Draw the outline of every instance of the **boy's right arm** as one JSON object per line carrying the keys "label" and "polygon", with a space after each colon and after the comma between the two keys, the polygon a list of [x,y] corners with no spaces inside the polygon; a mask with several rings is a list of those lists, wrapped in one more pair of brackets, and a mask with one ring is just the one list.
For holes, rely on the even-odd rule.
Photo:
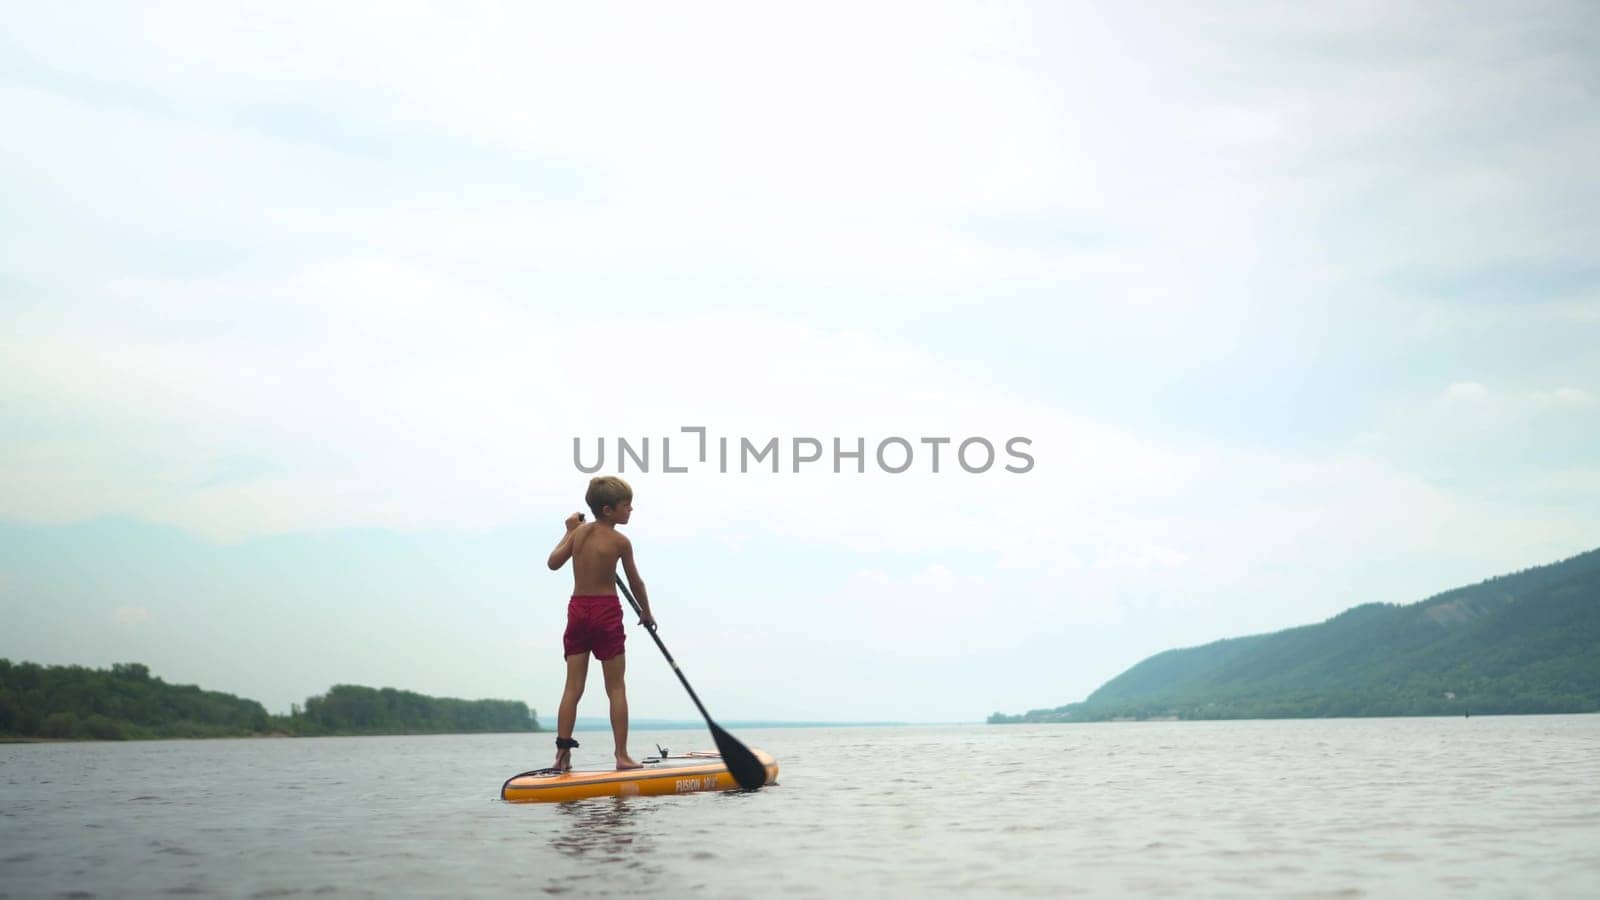
{"label": "boy's right arm", "polygon": [[566,530],[565,534],[552,551],[547,561],[548,568],[553,571],[560,569],[572,555],[574,536],[577,528],[584,518],[582,512],[575,512],[565,520]]}
{"label": "boy's right arm", "polygon": [[634,561],[631,543],[625,536],[618,535],[622,538],[620,558],[632,592],[639,604],[641,612],[641,623],[654,630],[656,625],[650,606],[645,586],[639,574]]}

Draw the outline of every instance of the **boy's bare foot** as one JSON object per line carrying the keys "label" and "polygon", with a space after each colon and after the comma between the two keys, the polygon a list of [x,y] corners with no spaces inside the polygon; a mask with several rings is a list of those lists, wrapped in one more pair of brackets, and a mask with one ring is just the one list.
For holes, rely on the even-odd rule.
{"label": "boy's bare foot", "polygon": [[619,770],[642,769],[642,765],[634,760],[626,754],[617,754],[616,757],[617,764],[616,768]]}

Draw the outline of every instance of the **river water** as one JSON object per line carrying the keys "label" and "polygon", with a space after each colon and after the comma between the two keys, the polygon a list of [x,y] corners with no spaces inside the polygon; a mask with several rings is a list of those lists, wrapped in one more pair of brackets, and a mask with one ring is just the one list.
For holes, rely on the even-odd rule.
{"label": "river water", "polygon": [[[1573,716],[749,730],[737,736],[779,757],[780,784],[758,792],[594,800],[565,804],[505,804],[496,797],[508,775],[550,762],[550,734],[0,745],[0,897],[657,895],[670,897],[995,896],[1580,896],[1600,896],[1600,716]],[[637,733],[636,754],[658,740],[678,752],[711,746],[702,732]],[[575,763],[602,764],[609,735],[588,733]]]}

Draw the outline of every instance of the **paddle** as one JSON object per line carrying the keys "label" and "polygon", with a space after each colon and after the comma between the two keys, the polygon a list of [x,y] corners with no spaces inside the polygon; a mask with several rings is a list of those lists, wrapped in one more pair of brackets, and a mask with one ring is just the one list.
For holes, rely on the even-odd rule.
{"label": "paddle", "polygon": [[[655,629],[647,626],[648,631],[706,721],[725,765],[741,787],[748,790],[757,790],[765,784],[767,775],[765,767],[747,747],[717,725],[708,713],[672,656],[656,633]],[[638,615],[642,618],[643,612],[621,577],[617,575],[616,584]]]}

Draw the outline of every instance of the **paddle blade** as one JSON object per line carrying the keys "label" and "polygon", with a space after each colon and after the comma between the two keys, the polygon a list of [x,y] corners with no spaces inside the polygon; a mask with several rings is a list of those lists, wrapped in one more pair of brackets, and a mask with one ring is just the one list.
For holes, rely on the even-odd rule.
{"label": "paddle blade", "polygon": [[752,751],[713,722],[708,722],[716,745],[724,763],[740,786],[747,790],[757,790],[766,783],[767,772],[765,767]]}

